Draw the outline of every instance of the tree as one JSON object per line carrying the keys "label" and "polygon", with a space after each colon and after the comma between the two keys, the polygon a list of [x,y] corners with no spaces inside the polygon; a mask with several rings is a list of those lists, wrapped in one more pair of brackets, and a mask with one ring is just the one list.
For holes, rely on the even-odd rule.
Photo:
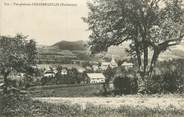
{"label": "tree", "polygon": [[[130,47],[128,51],[130,55],[136,58],[136,63],[138,67],[139,78],[138,79],[139,83],[139,88],[145,85],[146,79],[152,76],[153,67],[154,68],[160,54],[165,51],[170,47],[179,44],[184,36],[184,10],[182,7],[182,0],[112,0],[93,0],[87,4],[90,11],[87,18],[82,19],[89,24],[89,29],[91,32],[90,37],[89,35],[90,40],[89,44],[91,48],[92,54],[103,51],[107,51],[108,47],[115,45],[116,46],[121,45],[124,41],[129,41],[129,45]],[[150,53],[154,53],[151,55]]]}
{"label": "tree", "polygon": [[107,83],[112,80],[112,78],[114,74],[114,71],[109,65],[106,70],[105,70],[103,74],[105,75],[106,79],[106,81]]}
{"label": "tree", "polygon": [[18,34],[14,37],[6,36],[0,36],[0,72],[2,75],[4,79],[4,92],[7,93],[7,89],[9,86],[8,77],[11,73],[15,71],[19,73],[21,72],[22,73],[30,74],[30,69],[32,69],[32,65],[35,65],[36,63],[35,61],[37,52],[36,51],[36,45],[34,41],[33,40],[27,41],[29,40],[26,40],[28,36],[24,36],[20,34]]}
{"label": "tree", "polygon": [[69,70],[69,74],[68,74],[70,79],[70,83],[80,83],[80,80],[78,76],[79,76],[79,74],[76,68],[73,68]]}
{"label": "tree", "polygon": [[36,64],[38,59],[37,58],[37,53],[36,42],[32,39],[28,41],[27,42],[25,46],[26,46],[25,49],[27,50],[25,50],[27,54],[28,60],[27,59],[28,64],[33,65],[35,65]]}

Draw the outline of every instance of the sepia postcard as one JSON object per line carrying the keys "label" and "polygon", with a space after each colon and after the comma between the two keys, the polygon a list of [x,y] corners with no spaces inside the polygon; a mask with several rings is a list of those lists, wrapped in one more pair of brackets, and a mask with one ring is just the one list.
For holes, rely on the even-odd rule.
{"label": "sepia postcard", "polygon": [[1,0],[0,3],[0,117],[183,117],[184,115],[184,25],[184,0]]}

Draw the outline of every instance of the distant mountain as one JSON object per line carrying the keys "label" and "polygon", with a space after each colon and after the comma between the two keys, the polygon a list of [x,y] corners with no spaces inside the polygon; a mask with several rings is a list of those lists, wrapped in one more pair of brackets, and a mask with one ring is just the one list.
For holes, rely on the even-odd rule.
{"label": "distant mountain", "polygon": [[82,41],[72,41],[74,42],[66,41],[62,41],[58,42],[51,46],[61,50],[72,50],[70,51],[77,50],[86,50],[87,49],[86,46],[87,45],[86,42]]}
{"label": "distant mountain", "polygon": [[170,47],[167,51],[166,51],[160,54],[159,59],[159,60],[163,61],[163,60],[178,59],[184,59],[184,42],[182,42],[178,45]]}
{"label": "distant mountain", "polygon": [[[87,47],[87,42],[83,41],[76,41],[72,42],[68,41],[62,41],[55,43],[56,44],[50,46],[46,46],[42,45],[38,47],[39,54],[40,53],[46,53],[59,54],[65,56],[75,56],[78,58],[76,59],[86,60],[90,59],[99,60],[101,57],[102,59],[105,57],[109,58],[113,57],[117,59],[127,59],[129,58],[128,53],[124,50],[129,47],[127,46],[130,44],[126,43],[124,45],[118,46],[113,46],[109,48],[107,52],[103,53],[97,54],[97,56],[93,56],[93,55],[89,57],[89,53],[90,53],[88,48]],[[168,50],[160,54],[159,59],[160,61],[172,59],[184,59],[184,42],[182,42],[182,43],[176,46],[171,47],[170,50]],[[151,53],[150,56],[152,56]]]}
{"label": "distant mountain", "polygon": [[[184,59],[184,42],[183,42],[178,45],[172,47],[166,51],[160,54],[159,59],[161,61],[173,59]],[[129,47],[126,45],[122,45],[124,46],[114,46],[109,48],[107,54],[106,52],[105,56],[110,58],[110,57],[114,56],[115,58],[122,59],[128,59],[129,57],[128,58],[128,53],[124,50]],[[150,54],[150,58],[152,56],[151,52]]]}
{"label": "distant mountain", "polygon": [[53,61],[59,62],[57,61],[62,62],[68,60],[68,61],[72,59],[72,60],[75,59],[84,60],[88,60],[90,59],[88,54],[87,43],[84,41],[76,41],[72,42],[68,41],[60,41],[53,45],[49,46],[40,45],[36,48],[38,48],[39,57],[40,61],[48,61],[55,62]]}
{"label": "distant mountain", "polygon": [[184,51],[182,50],[177,49],[173,51],[173,55],[178,56],[180,58],[184,58]]}

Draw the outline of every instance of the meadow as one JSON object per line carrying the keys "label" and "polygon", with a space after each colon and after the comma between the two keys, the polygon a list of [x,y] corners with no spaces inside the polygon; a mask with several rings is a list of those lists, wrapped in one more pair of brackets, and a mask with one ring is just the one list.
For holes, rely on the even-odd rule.
{"label": "meadow", "polygon": [[136,106],[128,105],[122,105],[118,107],[113,107],[98,105],[94,105],[90,103],[86,103],[85,107],[80,105],[81,104],[60,103],[53,103],[41,101],[37,99],[30,103],[29,109],[25,108],[21,110],[14,110],[14,112],[10,111],[7,111],[1,114],[1,112],[0,111],[0,116],[3,117],[183,117],[184,113],[184,109],[175,107],[175,105],[171,105],[165,108],[159,107],[161,106],[154,107],[152,108],[140,105],[134,105]]}
{"label": "meadow", "polygon": [[180,94],[165,94],[143,95],[129,95],[113,96],[109,95],[106,97],[99,95],[95,92],[101,92],[102,88],[102,84],[94,85],[85,85],[81,86],[77,84],[73,85],[59,85],[37,86],[33,87],[29,89],[30,93],[25,95],[15,94],[11,94],[4,96],[0,95],[0,117],[183,117],[184,115],[184,95]]}
{"label": "meadow", "polygon": [[37,86],[29,88],[30,93],[32,97],[92,97],[97,96],[103,93],[103,84],[63,84],[59,85],[53,85]]}

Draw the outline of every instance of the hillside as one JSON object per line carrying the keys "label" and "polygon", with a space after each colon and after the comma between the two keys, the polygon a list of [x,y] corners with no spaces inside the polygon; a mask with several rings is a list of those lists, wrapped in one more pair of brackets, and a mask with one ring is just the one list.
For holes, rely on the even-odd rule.
{"label": "hillside", "polygon": [[49,62],[54,63],[54,62],[58,63],[57,62],[61,63],[65,62],[63,63],[70,63],[70,61],[75,59],[84,60],[89,60],[88,52],[87,49],[86,42],[82,41],[76,41],[72,42],[66,41],[61,41],[53,45],[49,46],[43,46],[45,45],[38,46],[39,60],[44,63],[46,62],[47,63],[51,63]]}
{"label": "hillside", "polygon": [[180,44],[169,48],[168,50],[162,53],[161,54],[159,57],[159,59],[160,61],[174,59],[184,59],[184,42],[181,42]]}
{"label": "hillside", "polygon": [[[124,44],[121,46],[113,46],[108,49],[108,52],[102,53],[96,56],[89,56],[89,50],[87,47],[87,42],[83,41],[76,41],[72,42],[66,41],[61,41],[53,45],[49,46],[40,46],[39,45],[38,50],[40,54],[49,54],[54,56],[56,55],[61,56],[66,58],[68,57],[73,59],[73,58],[81,60],[98,60],[101,58],[103,59],[104,57],[111,58],[112,56],[116,58],[117,59],[128,59],[128,53],[125,52],[125,48],[128,48],[128,43]],[[176,46],[174,46],[169,49],[165,52],[160,54],[159,59],[160,61],[172,59],[180,59],[184,58],[184,44],[182,41],[182,43]],[[42,57],[45,58],[45,56]],[[60,59],[59,57],[58,59]]]}
{"label": "hillside", "polygon": [[86,43],[83,41],[76,41],[72,42],[68,41],[62,41],[58,42],[55,44],[51,46],[61,50],[72,50],[70,51],[77,50],[86,50]]}

